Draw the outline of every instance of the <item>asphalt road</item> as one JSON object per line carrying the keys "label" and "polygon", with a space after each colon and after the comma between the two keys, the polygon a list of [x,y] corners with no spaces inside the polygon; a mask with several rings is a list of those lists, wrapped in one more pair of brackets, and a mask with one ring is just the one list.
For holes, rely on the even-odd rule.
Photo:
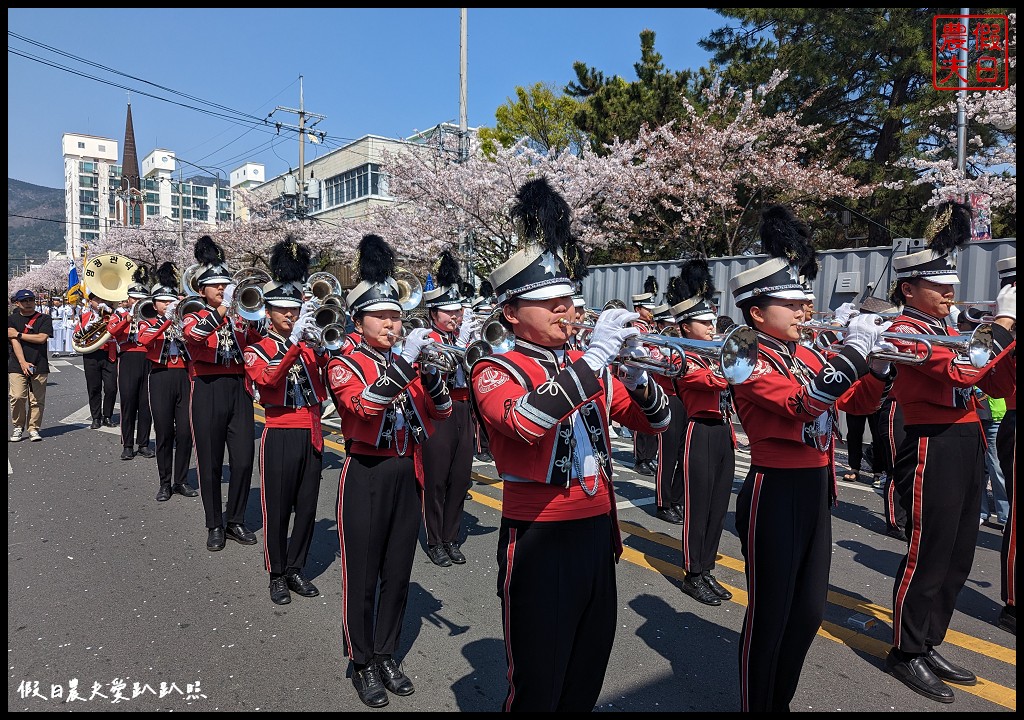
{"label": "asphalt road", "polygon": [[[90,430],[81,358],[53,361],[41,442],[9,444],[8,525],[8,711],[88,710],[171,711],[368,711],[355,695],[341,637],[341,589],[335,509],[343,449],[338,435],[329,435],[315,534],[306,569],[322,595],[277,607],[269,599],[262,547],[229,543],[222,553],[207,552],[201,499],[175,496],[167,503],[154,502],[158,485],[155,460],[120,461],[117,430]],[[1016,709],[1016,641],[993,623],[999,612],[998,529],[981,527],[973,572],[960,595],[943,654],[979,674],[978,686],[954,689],[957,701],[945,706],[916,695],[881,669],[890,641],[892,577],[902,557],[903,544],[884,535],[881,498],[867,484],[843,485],[834,518],[831,587],[826,617],[808,656],[792,711],[995,711]],[[737,651],[746,597],[742,563],[731,506],[716,574],[735,596],[718,607],[703,606],[680,592],[680,529],[654,517],[653,483],[631,471],[631,445],[616,440],[616,490],[626,551],[618,567],[619,628],[597,711],[737,711],[739,707]],[[438,569],[421,550],[415,561],[400,654],[417,690],[380,711],[498,711],[506,690],[495,559],[501,499],[493,464],[479,462],[464,521],[466,565]],[[253,477],[247,518],[249,526],[261,530],[258,470]],[[750,459],[742,452],[737,456],[737,491]]]}

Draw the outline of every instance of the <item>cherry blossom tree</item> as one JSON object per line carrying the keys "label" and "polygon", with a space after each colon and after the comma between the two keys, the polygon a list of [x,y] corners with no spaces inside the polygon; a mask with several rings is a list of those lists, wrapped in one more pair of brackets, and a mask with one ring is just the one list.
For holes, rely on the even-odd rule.
{"label": "cherry blossom tree", "polygon": [[67,290],[67,286],[70,267],[67,258],[54,258],[41,265],[35,266],[19,276],[12,277],[9,281],[9,298],[19,289],[29,289],[37,293],[54,293],[61,294]]}

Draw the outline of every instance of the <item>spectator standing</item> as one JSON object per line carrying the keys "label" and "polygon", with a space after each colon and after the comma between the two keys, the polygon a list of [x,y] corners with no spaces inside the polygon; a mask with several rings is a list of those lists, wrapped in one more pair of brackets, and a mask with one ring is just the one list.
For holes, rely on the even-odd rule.
{"label": "spectator standing", "polygon": [[15,443],[22,439],[26,430],[32,441],[41,441],[40,429],[44,410],[46,385],[49,370],[48,363],[47,343],[53,332],[50,314],[37,311],[35,294],[30,290],[22,289],[14,294],[15,311],[9,316],[8,337],[8,360],[9,392],[13,429],[10,440]]}

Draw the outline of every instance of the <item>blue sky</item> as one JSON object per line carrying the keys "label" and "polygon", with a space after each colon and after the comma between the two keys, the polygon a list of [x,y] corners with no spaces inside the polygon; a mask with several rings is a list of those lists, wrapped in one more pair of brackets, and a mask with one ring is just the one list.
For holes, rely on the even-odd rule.
{"label": "blue sky", "polygon": [[[111,138],[122,144],[129,90],[139,159],[157,147],[171,150],[184,160],[227,173],[247,160],[264,163],[269,178],[299,165],[296,135],[238,121],[238,113],[261,119],[278,106],[299,108],[301,74],[304,110],[326,116],[316,127],[328,134],[323,147],[306,146],[305,160],[367,134],[401,138],[459,118],[460,16],[458,8],[338,9],[294,8],[268,10],[63,8],[59,9],[8,9],[8,177],[52,188],[63,188],[61,137],[65,131]],[[646,28],[656,32],[655,47],[669,70],[697,69],[710,59],[696,42],[728,21],[710,10],[700,9],[468,9],[467,113],[469,126],[494,125],[494,112],[520,87],[543,81],[560,88],[575,78],[571,65],[578,60],[609,75],[635,80],[633,65],[640,57],[639,33]],[[298,115],[277,111],[272,119],[297,126]],[[199,172],[185,164],[186,175]]]}

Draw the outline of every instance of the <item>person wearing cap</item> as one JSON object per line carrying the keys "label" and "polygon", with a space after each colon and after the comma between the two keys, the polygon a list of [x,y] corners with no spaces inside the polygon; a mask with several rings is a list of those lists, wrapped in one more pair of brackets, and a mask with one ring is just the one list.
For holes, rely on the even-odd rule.
{"label": "person wearing cap", "polygon": [[[1013,392],[1005,396],[1006,410],[999,427],[995,442],[998,459],[1006,484],[1007,497],[1010,504],[1007,521],[1004,526],[1000,553],[1001,585],[1001,598],[1004,604],[997,618],[998,626],[1014,635],[1016,627],[1016,517],[1015,509],[1016,459],[1016,382],[1014,382]],[[1001,289],[1016,284],[1016,255],[997,261],[996,265]],[[1016,349],[1011,356],[1015,367],[1012,376],[1016,378]]]}
{"label": "person wearing cap", "polygon": [[[117,343],[112,337],[99,347],[83,355],[83,366],[92,421],[89,429],[97,429],[101,427],[114,427],[112,417],[116,400],[118,386],[117,377]],[[106,324],[113,312],[109,305],[93,293],[87,295],[87,305],[79,317],[73,335],[79,335],[101,323]]]}
{"label": "person wearing cap", "polygon": [[[582,294],[582,290],[578,285],[572,297],[573,312],[572,322],[583,324],[587,323],[587,310],[585,298]],[[578,330],[571,334],[566,344],[568,349],[577,350],[585,350],[585,330]]]}
{"label": "person wearing cap", "polygon": [[290,235],[273,246],[270,259],[272,280],[264,285],[263,294],[268,321],[267,336],[248,345],[243,351],[246,376],[258,392],[266,417],[260,444],[261,501],[264,517],[264,559],[269,578],[270,598],[274,604],[283,605],[291,602],[290,590],[304,597],[316,597],[320,591],[302,574],[313,535],[322,472],[324,443],[321,428],[322,404],[328,396],[322,374],[330,356],[318,347],[320,336],[312,311],[300,312],[304,308],[302,285],[308,274],[310,252]]}
{"label": "person wearing cap", "polygon": [[53,333],[51,316],[36,311],[36,296],[30,289],[20,289],[13,295],[15,309],[8,319],[8,362],[9,396],[13,428],[10,440],[15,443],[22,439],[26,431],[31,441],[42,440],[40,433],[45,405],[46,383],[49,372],[47,347],[48,339]]}
{"label": "person wearing cap", "polygon": [[564,349],[573,329],[562,323],[574,317],[572,280],[581,278],[586,269],[571,235],[571,209],[543,177],[521,186],[510,214],[524,247],[489,275],[515,346],[510,351],[483,357],[472,366],[471,381],[474,403],[488,434],[497,470],[503,482],[502,518],[499,531],[497,588],[501,601],[509,686],[503,706],[504,711],[591,712],[599,696],[616,632],[617,605],[614,564],[623,551],[615,515],[609,419],[652,434],[664,431],[671,419],[663,390],[637,365],[622,363],[616,377],[608,367],[622,355],[644,355],[635,344],[640,331],[629,325],[639,315],[619,307],[600,314],[584,352]]}
{"label": "person wearing cap", "polygon": [[[944,704],[956,699],[947,682],[972,686],[978,681],[974,673],[945,659],[936,648],[944,639],[959,592],[971,571],[978,534],[978,517],[984,481],[984,444],[973,385],[994,397],[1005,397],[1015,388],[1015,362],[1009,349],[1014,346],[1011,332],[1015,319],[1015,286],[1006,286],[1000,291],[992,331],[994,357],[980,370],[952,348],[933,343],[930,356],[919,364],[901,364],[893,391],[904,412],[906,437],[896,453],[895,481],[908,518],[909,547],[895,577],[893,592],[893,645],[885,661],[886,670],[916,693]],[[956,271],[957,251],[970,241],[972,216],[970,205],[953,201],[940,204],[925,233],[929,249],[898,257],[893,262],[896,277],[890,300],[904,308],[888,332],[894,334],[956,335],[946,323],[959,279]],[[920,349],[915,341],[891,340],[901,352],[916,353]]]}
{"label": "person wearing cap", "polygon": [[145,283],[149,276],[146,267],[140,264],[133,277],[134,282],[129,285],[128,296],[125,306],[118,308],[108,320],[107,329],[120,348],[117,370],[118,391],[121,398],[121,433],[122,447],[121,460],[130,460],[138,454],[147,459],[156,455],[149,445],[149,437],[152,425],[152,419],[149,396],[149,375],[151,366],[146,347],[139,342],[139,323],[133,312],[136,303],[149,297],[149,290]]}
{"label": "person wearing cap", "polygon": [[188,354],[177,323],[178,281],[173,263],[165,262],[157,269],[157,281],[150,290],[155,316],[151,318],[143,318],[139,321],[138,342],[144,347],[151,366],[149,377],[149,398],[154,430],[159,486],[155,501],[166,502],[175,493],[188,497],[197,497],[199,492],[188,484],[187,479],[193,445],[190,423],[190,386],[186,364]]}
{"label": "person wearing cap", "polygon": [[[262,339],[258,326],[231,311],[235,285],[225,263],[223,251],[207,234],[197,240],[194,249],[195,259],[202,265],[196,279],[206,306],[181,318],[181,330],[189,358],[188,368],[192,387],[190,416],[196,453],[196,462],[207,531],[207,549],[215,552],[224,549],[227,536],[244,546],[257,544],[257,536],[245,525],[245,513],[251,488],[254,457],[254,412],[252,396],[247,386],[242,353],[245,347]],[[222,479],[225,448],[228,452],[229,480],[226,506],[222,505]]]}
{"label": "person wearing cap", "polygon": [[[467,492],[472,484],[471,476],[474,452],[473,423],[466,376],[461,364],[456,363],[455,372],[442,374],[452,400],[451,416],[444,422],[437,425],[435,431],[423,445],[423,514],[428,556],[434,564],[443,567],[466,563],[466,558],[460,548],[460,532]],[[444,250],[434,269],[437,287],[424,293],[423,300],[428,312],[430,325],[427,341],[465,349],[479,335],[480,321],[472,314],[464,315],[459,288],[459,264],[448,250]]]}
{"label": "person wearing cap", "polygon": [[348,355],[331,357],[327,369],[328,382],[337,399],[342,432],[346,440],[346,460],[340,476],[337,515],[343,587],[343,623],[345,642],[353,667],[352,682],[361,701],[371,708],[388,705],[388,692],[404,697],[415,690],[396,658],[419,532],[421,505],[419,489],[424,483],[423,445],[435,433],[436,423],[448,420],[452,411],[452,400],[442,374],[418,363],[430,330],[418,327],[402,338],[402,307],[395,272],[394,250],[380,237],[369,233],[360,240],[358,256],[360,283],[347,294],[347,304],[362,342]]}
{"label": "person wearing cap", "polygon": [[874,314],[855,317],[845,332],[843,349],[828,359],[815,350],[799,343],[805,298],[800,276],[816,273],[815,252],[809,227],[783,205],[771,205],[762,211],[760,230],[762,246],[772,258],[731,278],[728,287],[747,324],[758,333],[758,361],[748,380],[732,386],[733,402],[750,442],[751,466],[737,497],[735,522],[745,563],[748,597],[739,648],[741,710],[746,711],[787,711],[798,684],[804,660],[823,619],[829,585],[831,550],[831,505],[835,504],[836,490],[833,462],[836,410],[870,411],[878,407],[892,380],[890,364],[869,358],[886,326]]}
{"label": "person wearing cap", "polygon": [[[685,574],[681,584],[682,591],[702,604],[714,606],[732,598],[732,593],[722,585],[713,574],[734,480],[736,440],[732,424],[733,407],[730,386],[715,361],[703,355],[687,350],[683,345],[683,357],[686,367],[685,373],[673,379],[674,393],[679,399],[680,414],[677,422],[681,439],[676,446],[675,475],[671,484],[679,486],[682,534],[682,563]],[[706,342],[714,341],[716,317],[712,302],[715,290],[707,261],[701,257],[685,262],[675,283],[675,295],[684,298],[670,308],[679,326],[682,339]]]}

